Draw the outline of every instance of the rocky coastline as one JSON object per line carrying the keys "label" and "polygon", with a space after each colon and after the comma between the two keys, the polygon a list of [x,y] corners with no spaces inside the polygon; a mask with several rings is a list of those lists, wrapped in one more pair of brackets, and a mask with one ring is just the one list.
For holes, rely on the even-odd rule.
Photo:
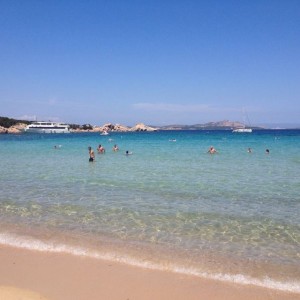
{"label": "rocky coastline", "polygon": [[16,124],[11,126],[7,128],[2,126],[0,126],[0,134],[19,134],[23,132],[25,127],[28,125],[24,123],[18,123]]}
{"label": "rocky coastline", "polygon": [[[159,127],[146,125],[143,123],[137,123],[135,126],[131,127],[125,125],[109,123],[106,123],[101,126],[96,124],[95,126],[88,124],[83,125],[69,124],[71,133],[95,132],[98,133],[123,132],[152,132],[160,130],[233,130],[233,129],[245,127],[245,125],[239,122],[234,122],[226,120],[225,121],[211,122],[203,124],[187,125],[171,125]],[[31,122],[0,117],[0,130],[0,134],[20,134],[24,132],[24,128]],[[258,127],[251,127],[254,129],[262,129],[264,128]]]}
{"label": "rocky coastline", "polygon": [[148,126],[142,123],[139,123],[132,127],[127,126],[125,125],[109,123],[107,123],[101,126],[92,126],[91,125],[89,129],[84,129],[80,127],[75,129],[71,129],[71,132],[77,133],[84,132],[97,132],[101,133],[105,132],[109,133],[110,132],[149,132],[157,131],[159,129],[149,126]]}
{"label": "rocky coastline", "polygon": [[[73,133],[92,132],[97,132],[101,133],[105,132],[109,133],[110,132],[151,132],[156,131],[159,129],[149,126],[148,126],[142,123],[139,123],[132,127],[127,126],[119,124],[105,123],[107,124],[105,124],[101,126],[79,126],[76,128],[72,128],[69,130]],[[20,134],[24,132],[24,128],[29,124],[21,123],[17,123],[17,124],[7,127],[0,126],[0,134]]]}

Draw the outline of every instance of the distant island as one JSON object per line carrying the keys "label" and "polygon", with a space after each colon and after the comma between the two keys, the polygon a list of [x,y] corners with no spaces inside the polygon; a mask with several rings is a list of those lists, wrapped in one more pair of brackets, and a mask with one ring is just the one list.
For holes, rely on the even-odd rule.
{"label": "distant island", "polygon": [[[101,126],[86,124],[81,125],[77,124],[67,124],[70,126],[70,130],[75,133],[78,132],[142,132],[146,132],[170,130],[232,130],[238,128],[244,128],[245,124],[238,122],[223,120],[225,121],[214,122],[210,122],[202,124],[188,125],[177,125],[155,126],[156,125],[149,126],[142,123],[139,123],[132,127],[127,126],[119,124],[107,123]],[[15,134],[22,133],[27,125],[33,123],[33,121],[21,120],[5,117],[0,117],[0,133],[4,134],[7,133],[13,133]],[[251,126],[252,129],[266,129],[263,127],[259,127]]]}
{"label": "distant island", "polygon": [[[160,127],[160,130],[232,130],[238,128],[244,128],[247,126],[246,125],[240,122],[226,120],[222,121],[214,122],[203,123],[205,124],[185,125],[169,125]],[[263,129],[262,127],[252,126],[250,127],[253,129]]]}

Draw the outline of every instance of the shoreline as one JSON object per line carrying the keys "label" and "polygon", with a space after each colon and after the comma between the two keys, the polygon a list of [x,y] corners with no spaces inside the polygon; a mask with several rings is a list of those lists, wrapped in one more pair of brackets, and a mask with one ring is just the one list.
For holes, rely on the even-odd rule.
{"label": "shoreline", "polygon": [[172,273],[167,271],[153,270],[127,265],[121,263],[86,257],[81,257],[64,253],[42,252],[0,245],[0,262],[2,266],[0,270],[0,286],[29,290],[39,294],[49,300],[100,299],[141,299],[145,300],[156,299],[179,299],[192,300],[200,298],[215,300],[226,299],[230,300],[241,299],[248,300],[252,299],[293,300],[300,299],[300,294],[280,291],[248,285],[242,285],[235,283],[227,283],[216,280],[200,278],[195,276]]}
{"label": "shoreline", "polygon": [[46,241],[31,237],[27,235],[23,236],[12,234],[0,233],[0,248],[10,248],[22,251],[44,255],[60,255],[72,257],[76,260],[92,260],[96,262],[104,262],[110,264],[116,264],[125,266],[131,268],[141,269],[146,271],[172,274],[174,276],[181,276],[193,278],[203,281],[209,281],[227,285],[234,285],[242,287],[250,287],[268,290],[272,293],[290,293],[300,296],[300,287],[299,282],[295,281],[282,282],[266,277],[260,279],[243,274],[209,273],[203,270],[194,268],[193,266],[184,266],[180,264],[168,262],[160,263],[146,259],[145,256],[138,258],[115,250],[111,251],[110,248],[105,248],[99,251],[95,248],[87,248],[84,241],[82,242],[84,246],[67,244],[52,240]]}

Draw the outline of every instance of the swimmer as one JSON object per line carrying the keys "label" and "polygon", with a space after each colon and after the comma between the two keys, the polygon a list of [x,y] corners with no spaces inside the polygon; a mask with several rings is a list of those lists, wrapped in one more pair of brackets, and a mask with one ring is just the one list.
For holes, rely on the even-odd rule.
{"label": "swimmer", "polygon": [[249,147],[247,151],[248,153],[252,153],[252,149]]}
{"label": "swimmer", "polygon": [[211,146],[208,151],[207,153],[212,154],[218,153],[217,152],[217,150],[212,146]]}
{"label": "swimmer", "polygon": [[105,153],[105,149],[100,143],[97,149],[98,153],[102,153],[101,154]]}
{"label": "swimmer", "polygon": [[93,162],[95,159],[95,155],[93,150],[89,145],[88,149],[89,153],[89,162]]}
{"label": "swimmer", "polygon": [[127,150],[125,154],[126,156],[131,155],[134,153],[130,152]]}
{"label": "swimmer", "polygon": [[115,144],[113,147],[113,151],[115,151],[115,152],[119,150],[118,146]]}
{"label": "swimmer", "polygon": [[270,150],[268,149],[267,148],[265,152],[267,153],[265,154],[270,154]]}

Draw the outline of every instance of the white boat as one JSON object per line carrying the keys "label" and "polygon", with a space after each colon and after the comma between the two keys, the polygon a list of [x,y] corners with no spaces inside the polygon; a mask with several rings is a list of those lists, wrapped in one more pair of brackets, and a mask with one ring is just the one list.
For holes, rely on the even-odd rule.
{"label": "white boat", "polygon": [[104,131],[99,135],[108,135],[110,134],[106,131]]}
{"label": "white boat", "polygon": [[51,122],[35,122],[31,124],[24,128],[24,131],[30,133],[70,133],[70,130],[69,125],[63,123]]}
{"label": "white boat", "polygon": [[231,131],[234,133],[252,133],[252,128],[251,128],[248,126],[247,128],[245,124],[246,118],[249,125],[250,123],[249,118],[245,110],[243,110],[244,119],[243,126],[243,127],[236,128]]}
{"label": "white boat", "polygon": [[235,129],[231,132],[238,133],[252,133],[252,129],[250,128],[237,128]]}

